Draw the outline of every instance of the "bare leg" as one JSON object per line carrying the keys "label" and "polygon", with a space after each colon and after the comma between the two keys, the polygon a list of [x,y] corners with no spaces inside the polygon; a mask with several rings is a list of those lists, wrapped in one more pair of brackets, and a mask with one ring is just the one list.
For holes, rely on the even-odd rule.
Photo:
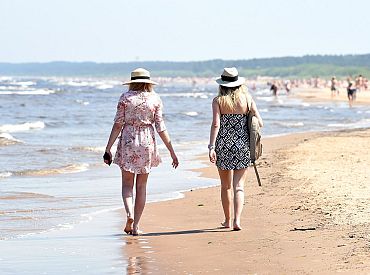
{"label": "bare leg", "polygon": [[147,181],[149,174],[138,174],[136,177],[136,193],[135,202],[134,213],[135,219],[133,225],[133,235],[138,235],[139,233],[138,229],[138,225],[144,209],[146,201],[146,189]]}
{"label": "bare leg", "polygon": [[221,224],[225,227],[228,228],[230,227],[231,219],[231,196],[232,198],[231,192],[231,188],[233,171],[231,170],[226,170],[218,169],[219,174],[221,182],[221,199],[225,218],[225,222]]}
{"label": "bare leg", "polygon": [[133,196],[134,174],[127,171],[122,170],[122,197],[124,205],[126,212],[127,218],[126,227],[125,225],[124,231],[128,234],[132,233],[132,225],[134,216],[133,215]]}
{"label": "bare leg", "polygon": [[246,179],[247,171],[247,169],[242,169],[238,170],[234,170],[233,180],[234,200],[234,220],[233,229],[236,230],[241,230],[241,225],[240,221],[243,208],[244,200],[244,183]]}

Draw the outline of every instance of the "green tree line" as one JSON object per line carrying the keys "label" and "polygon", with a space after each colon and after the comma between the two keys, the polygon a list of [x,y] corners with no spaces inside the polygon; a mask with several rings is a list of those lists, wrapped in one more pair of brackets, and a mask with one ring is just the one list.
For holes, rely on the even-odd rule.
{"label": "green tree line", "polygon": [[233,66],[237,67],[241,75],[252,78],[258,76],[285,77],[329,77],[333,75],[341,77],[352,76],[360,74],[370,78],[370,54],[363,54],[361,55],[309,55],[298,57],[287,57],[265,58],[242,60],[225,60],[219,59],[203,61],[176,62],[166,61],[119,62],[115,63],[79,62],[65,62],[61,61],[57,62],[37,63],[0,63],[0,75],[18,75],[41,76],[98,76],[102,77],[127,76],[133,68],[142,67],[149,69],[154,76],[184,77],[203,76],[207,77],[219,75],[224,67],[228,67]]}

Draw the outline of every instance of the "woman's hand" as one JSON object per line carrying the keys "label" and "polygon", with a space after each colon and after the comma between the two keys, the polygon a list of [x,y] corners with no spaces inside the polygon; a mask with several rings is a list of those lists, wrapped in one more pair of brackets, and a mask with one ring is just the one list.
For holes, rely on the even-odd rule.
{"label": "woman's hand", "polygon": [[209,159],[211,163],[215,163],[217,158],[216,153],[214,149],[210,149],[209,152]]}
{"label": "woman's hand", "polygon": [[112,162],[112,155],[110,151],[111,150],[106,150],[104,156],[107,154],[108,154],[109,158],[103,157],[104,161],[105,164],[110,165]]}
{"label": "woman's hand", "polygon": [[177,169],[176,168],[178,167],[179,163],[178,159],[175,153],[173,153],[175,152],[171,153],[172,163],[173,168]]}

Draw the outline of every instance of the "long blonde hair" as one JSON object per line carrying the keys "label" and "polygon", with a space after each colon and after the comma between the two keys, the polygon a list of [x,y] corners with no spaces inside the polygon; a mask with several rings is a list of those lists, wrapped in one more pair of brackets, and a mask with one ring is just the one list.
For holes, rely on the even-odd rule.
{"label": "long blonde hair", "polygon": [[129,84],[129,90],[134,91],[143,91],[152,92],[153,90],[153,85],[150,83],[134,82]]}
{"label": "long blonde hair", "polygon": [[219,91],[217,99],[217,101],[220,106],[221,107],[226,108],[231,110],[235,110],[236,105],[239,101],[241,96],[244,96],[248,103],[251,99],[251,97],[248,91],[248,89],[245,85],[241,85],[236,87],[227,87],[219,85]]}

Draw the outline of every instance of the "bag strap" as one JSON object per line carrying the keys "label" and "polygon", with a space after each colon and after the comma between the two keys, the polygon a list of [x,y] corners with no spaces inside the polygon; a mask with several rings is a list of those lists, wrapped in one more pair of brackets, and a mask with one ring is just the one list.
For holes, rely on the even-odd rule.
{"label": "bag strap", "polygon": [[251,111],[252,99],[251,95],[247,94],[247,101],[248,113],[247,113],[248,115]]}
{"label": "bag strap", "polygon": [[258,183],[259,186],[261,186],[261,183],[258,171],[257,170],[256,164],[254,161],[253,164],[254,168]]}

